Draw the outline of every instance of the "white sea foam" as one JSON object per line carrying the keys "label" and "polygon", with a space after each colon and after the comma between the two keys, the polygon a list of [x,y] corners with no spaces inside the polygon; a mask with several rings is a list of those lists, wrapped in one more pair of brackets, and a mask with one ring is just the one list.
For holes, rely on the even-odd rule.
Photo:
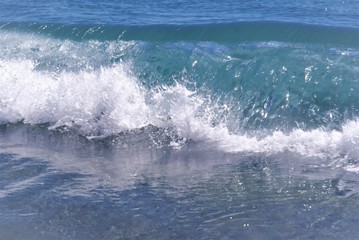
{"label": "white sea foam", "polygon": [[162,128],[170,128],[182,139],[190,139],[194,141],[212,143],[219,149],[226,152],[252,152],[275,153],[288,151],[310,156],[329,157],[346,155],[356,159],[359,155],[359,121],[350,121],[343,125],[341,131],[317,129],[306,131],[299,129],[294,129],[288,133],[276,131],[264,137],[249,136],[244,133],[233,133],[228,130],[228,122],[222,121],[213,124],[214,119],[219,120],[223,112],[219,111],[225,107],[212,102],[207,97],[190,90],[178,83],[173,86],[165,86],[155,89],[145,89],[129,70],[129,65],[123,63],[97,69],[83,70],[77,72],[65,71],[55,74],[43,71],[36,70],[34,62],[30,60],[0,60],[0,119],[2,123],[22,121],[29,124],[50,123],[52,129],[62,126],[77,128],[80,134],[95,136],[104,136],[152,125]]}
{"label": "white sea foam", "polygon": [[117,65],[111,68],[102,68],[96,71],[65,72],[55,75],[34,70],[34,62],[28,60],[22,61],[0,61],[0,83],[2,87],[0,91],[0,118],[2,122],[10,122],[23,121],[30,124],[47,123],[54,123],[53,127],[64,125],[71,126],[78,126],[84,134],[89,134],[101,130],[105,134],[110,134],[127,129],[142,127],[148,124],[148,106],[146,105],[144,92],[134,79],[125,72],[123,65]]}

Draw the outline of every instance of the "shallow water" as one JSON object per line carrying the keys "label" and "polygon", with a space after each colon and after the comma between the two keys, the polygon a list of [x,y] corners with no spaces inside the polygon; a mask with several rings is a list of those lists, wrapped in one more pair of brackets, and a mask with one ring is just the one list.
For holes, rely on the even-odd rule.
{"label": "shallow water", "polygon": [[[0,231],[3,237],[13,239],[114,239],[130,238],[165,239],[173,238],[220,239],[248,238],[265,239],[292,239],[315,238],[336,239],[340,237],[353,240],[356,235],[358,209],[358,174],[343,168],[344,162],[330,162],[324,159],[310,157],[306,158],[287,152],[267,156],[263,154],[228,154],[194,144],[190,144],[178,150],[167,148],[160,149],[144,144],[133,145],[121,135],[110,140],[91,141],[72,135],[49,131],[45,127],[10,126],[1,128],[1,187],[0,198],[1,218]],[[137,140],[147,138],[142,131],[131,137]]]}

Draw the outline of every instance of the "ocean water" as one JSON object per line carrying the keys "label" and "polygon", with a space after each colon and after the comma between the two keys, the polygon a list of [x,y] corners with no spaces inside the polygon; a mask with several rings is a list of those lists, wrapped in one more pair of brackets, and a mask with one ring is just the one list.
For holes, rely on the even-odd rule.
{"label": "ocean water", "polygon": [[320,0],[290,1],[175,0],[143,1],[86,0],[82,1],[37,1],[2,0],[0,4],[0,239],[357,239],[359,213],[359,1]]}

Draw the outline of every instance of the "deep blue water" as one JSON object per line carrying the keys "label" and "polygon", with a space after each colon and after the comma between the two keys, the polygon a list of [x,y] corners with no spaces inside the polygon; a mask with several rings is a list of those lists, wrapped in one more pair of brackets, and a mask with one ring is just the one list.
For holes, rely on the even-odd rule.
{"label": "deep blue water", "polygon": [[359,155],[359,1],[353,1],[191,1],[39,1],[3,0],[0,6],[0,239],[356,239],[359,204],[358,193]]}
{"label": "deep blue water", "polygon": [[129,2],[121,0],[113,1],[108,0],[104,1],[100,4],[95,1],[76,1],[60,0],[52,2],[38,0],[25,2],[19,1],[3,0],[1,14],[3,22],[24,22],[72,24],[93,24],[115,25],[119,24],[130,25],[175,24],[188,24],[221,23],[249,21],[276,21],[295,22],[333,26],[346,26],[359,27],[358,12],[359,3],[354,0],[345,1],[331,0],[327,1],[323,0],[299,2],[295,2],[287,0],[283,1],[241,1],[225,0],[220,2],[216,1],[174,1],[162,0],[151,2],[138,0]]}

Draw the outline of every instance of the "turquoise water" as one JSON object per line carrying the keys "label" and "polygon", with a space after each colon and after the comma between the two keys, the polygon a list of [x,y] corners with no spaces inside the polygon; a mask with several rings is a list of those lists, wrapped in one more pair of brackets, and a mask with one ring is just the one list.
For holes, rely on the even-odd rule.
{"label": "turquoise water", "polygon": [[286,1],[208,1],[157,1],[153,3],[142,1],[52,1],[2,1],[0,12],[0,236],[6,239],[283,239],[355,239],[358,218],[359,128],[359,57],[358,1],[310,1],[297,3]]}

